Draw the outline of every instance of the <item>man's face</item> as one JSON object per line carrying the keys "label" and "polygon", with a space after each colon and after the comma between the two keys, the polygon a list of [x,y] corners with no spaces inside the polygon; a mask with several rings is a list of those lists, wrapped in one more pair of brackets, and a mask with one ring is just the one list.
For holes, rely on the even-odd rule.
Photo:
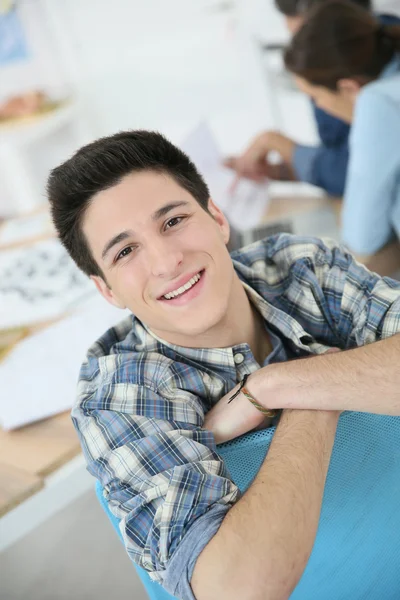
{"label": "man's face", "polygon": [[191,194],[181,187],[169,175],[146,171],[127,176],[117,185],[96,195],[87,209],[83,223],[83,231],[95,259],[102,271],[107,283],[100,277],[92,276],[98,289],[109,302],[122,308],[126,307],[155,333],[171,343],[189,346],[197,346],[194,336],[208,336],[222,320],[231,299],[234,270],[226,245],[229,237],[229,227],[223,213],[209,200],[210,216],[196,201]]}

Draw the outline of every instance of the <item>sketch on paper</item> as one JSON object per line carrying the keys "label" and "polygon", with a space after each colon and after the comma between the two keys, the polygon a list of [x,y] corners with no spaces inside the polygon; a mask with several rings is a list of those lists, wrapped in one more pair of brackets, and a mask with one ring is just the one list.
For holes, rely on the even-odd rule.
{"label": "sketch on paper", "polygon": [[27,325],[59,317],[94,291],[92,283],[76,266],[58,240],[53,239],[40,242],[21,248],[7,251],[0,253],[0,329],[22,325]]}

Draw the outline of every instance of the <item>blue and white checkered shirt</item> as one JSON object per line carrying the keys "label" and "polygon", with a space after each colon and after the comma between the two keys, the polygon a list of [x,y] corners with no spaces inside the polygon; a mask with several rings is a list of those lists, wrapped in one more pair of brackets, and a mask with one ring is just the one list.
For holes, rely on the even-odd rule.
{"label": "blue and white checkered shirt", "polygon": [[[72,413],[74,424],[79,434],[90,472],[100,481],[112,512],[120,519],[127,551],[132,560],[150,572],[151,577],[169,587],[168,580],[176,578],[176,558],[179,554],[179,572],[189,572],[181,560],[194,560],[218,528],[225,514],[240,495],[217,453],[212,433],[202,429],[204,414],[242,378],[260,367],[246,343],[229,348],[204,349],[179,347],[160,340],[133,315],[105,333],[90,349],[81,370],[78,388],[78,398]],[[234,267],[250,298],[289,355],[320,354],[330,347],[351,348],[388,337],[400,331],[400,283],[369,272],[341,248],[330,242],[284,234],[268,238],[232,254]],[[191,549],[186,553],[180,552],[184,546]]]}

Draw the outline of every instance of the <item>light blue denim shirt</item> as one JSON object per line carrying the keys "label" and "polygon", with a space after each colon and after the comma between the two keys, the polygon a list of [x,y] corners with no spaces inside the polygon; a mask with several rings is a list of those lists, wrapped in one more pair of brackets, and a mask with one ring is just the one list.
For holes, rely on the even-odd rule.
{"label": "light blue denim shirt", "polygon": [[394,237],[400,238],[400,54],[397,54],[384,70],[378,80],[366,85],[361,91],[357,99],[350,137],[350,156],[345,189],[342,222],[342,240],[354,253],[367,255],[375,253]]}

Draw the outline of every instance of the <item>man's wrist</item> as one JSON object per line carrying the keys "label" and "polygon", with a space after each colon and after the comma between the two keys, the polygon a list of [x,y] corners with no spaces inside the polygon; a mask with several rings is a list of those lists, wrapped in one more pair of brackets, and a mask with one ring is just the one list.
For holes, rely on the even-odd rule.
{"label": "man's wrist", "polygon": [[268,393],[268,385],[273,365],[268,365],[257,370],[250,375],[247,381],[246,387],[259,404],[266,409],[271,410],[282,407],[275,406],[271,394]]}
{"label": "man's wrist", "polygon": [[[269,410],[279,409],[290,410],[310,410],[324,412],[336,413],[339,415],[344,411],[336,406],[323,406],[322,401],[315,402],[312,391],[312,386],[304,386],[304,380],[302,385],[296,387],[293,383],[299,379],[299,373],[291,371],[291,369],[298,368],[301,361],[289,361],[291,362],[276,363],[265,366],[251,374],[247,382],[247,388],[260,405]],[[304,377],[304,371],[300,374]]]}

